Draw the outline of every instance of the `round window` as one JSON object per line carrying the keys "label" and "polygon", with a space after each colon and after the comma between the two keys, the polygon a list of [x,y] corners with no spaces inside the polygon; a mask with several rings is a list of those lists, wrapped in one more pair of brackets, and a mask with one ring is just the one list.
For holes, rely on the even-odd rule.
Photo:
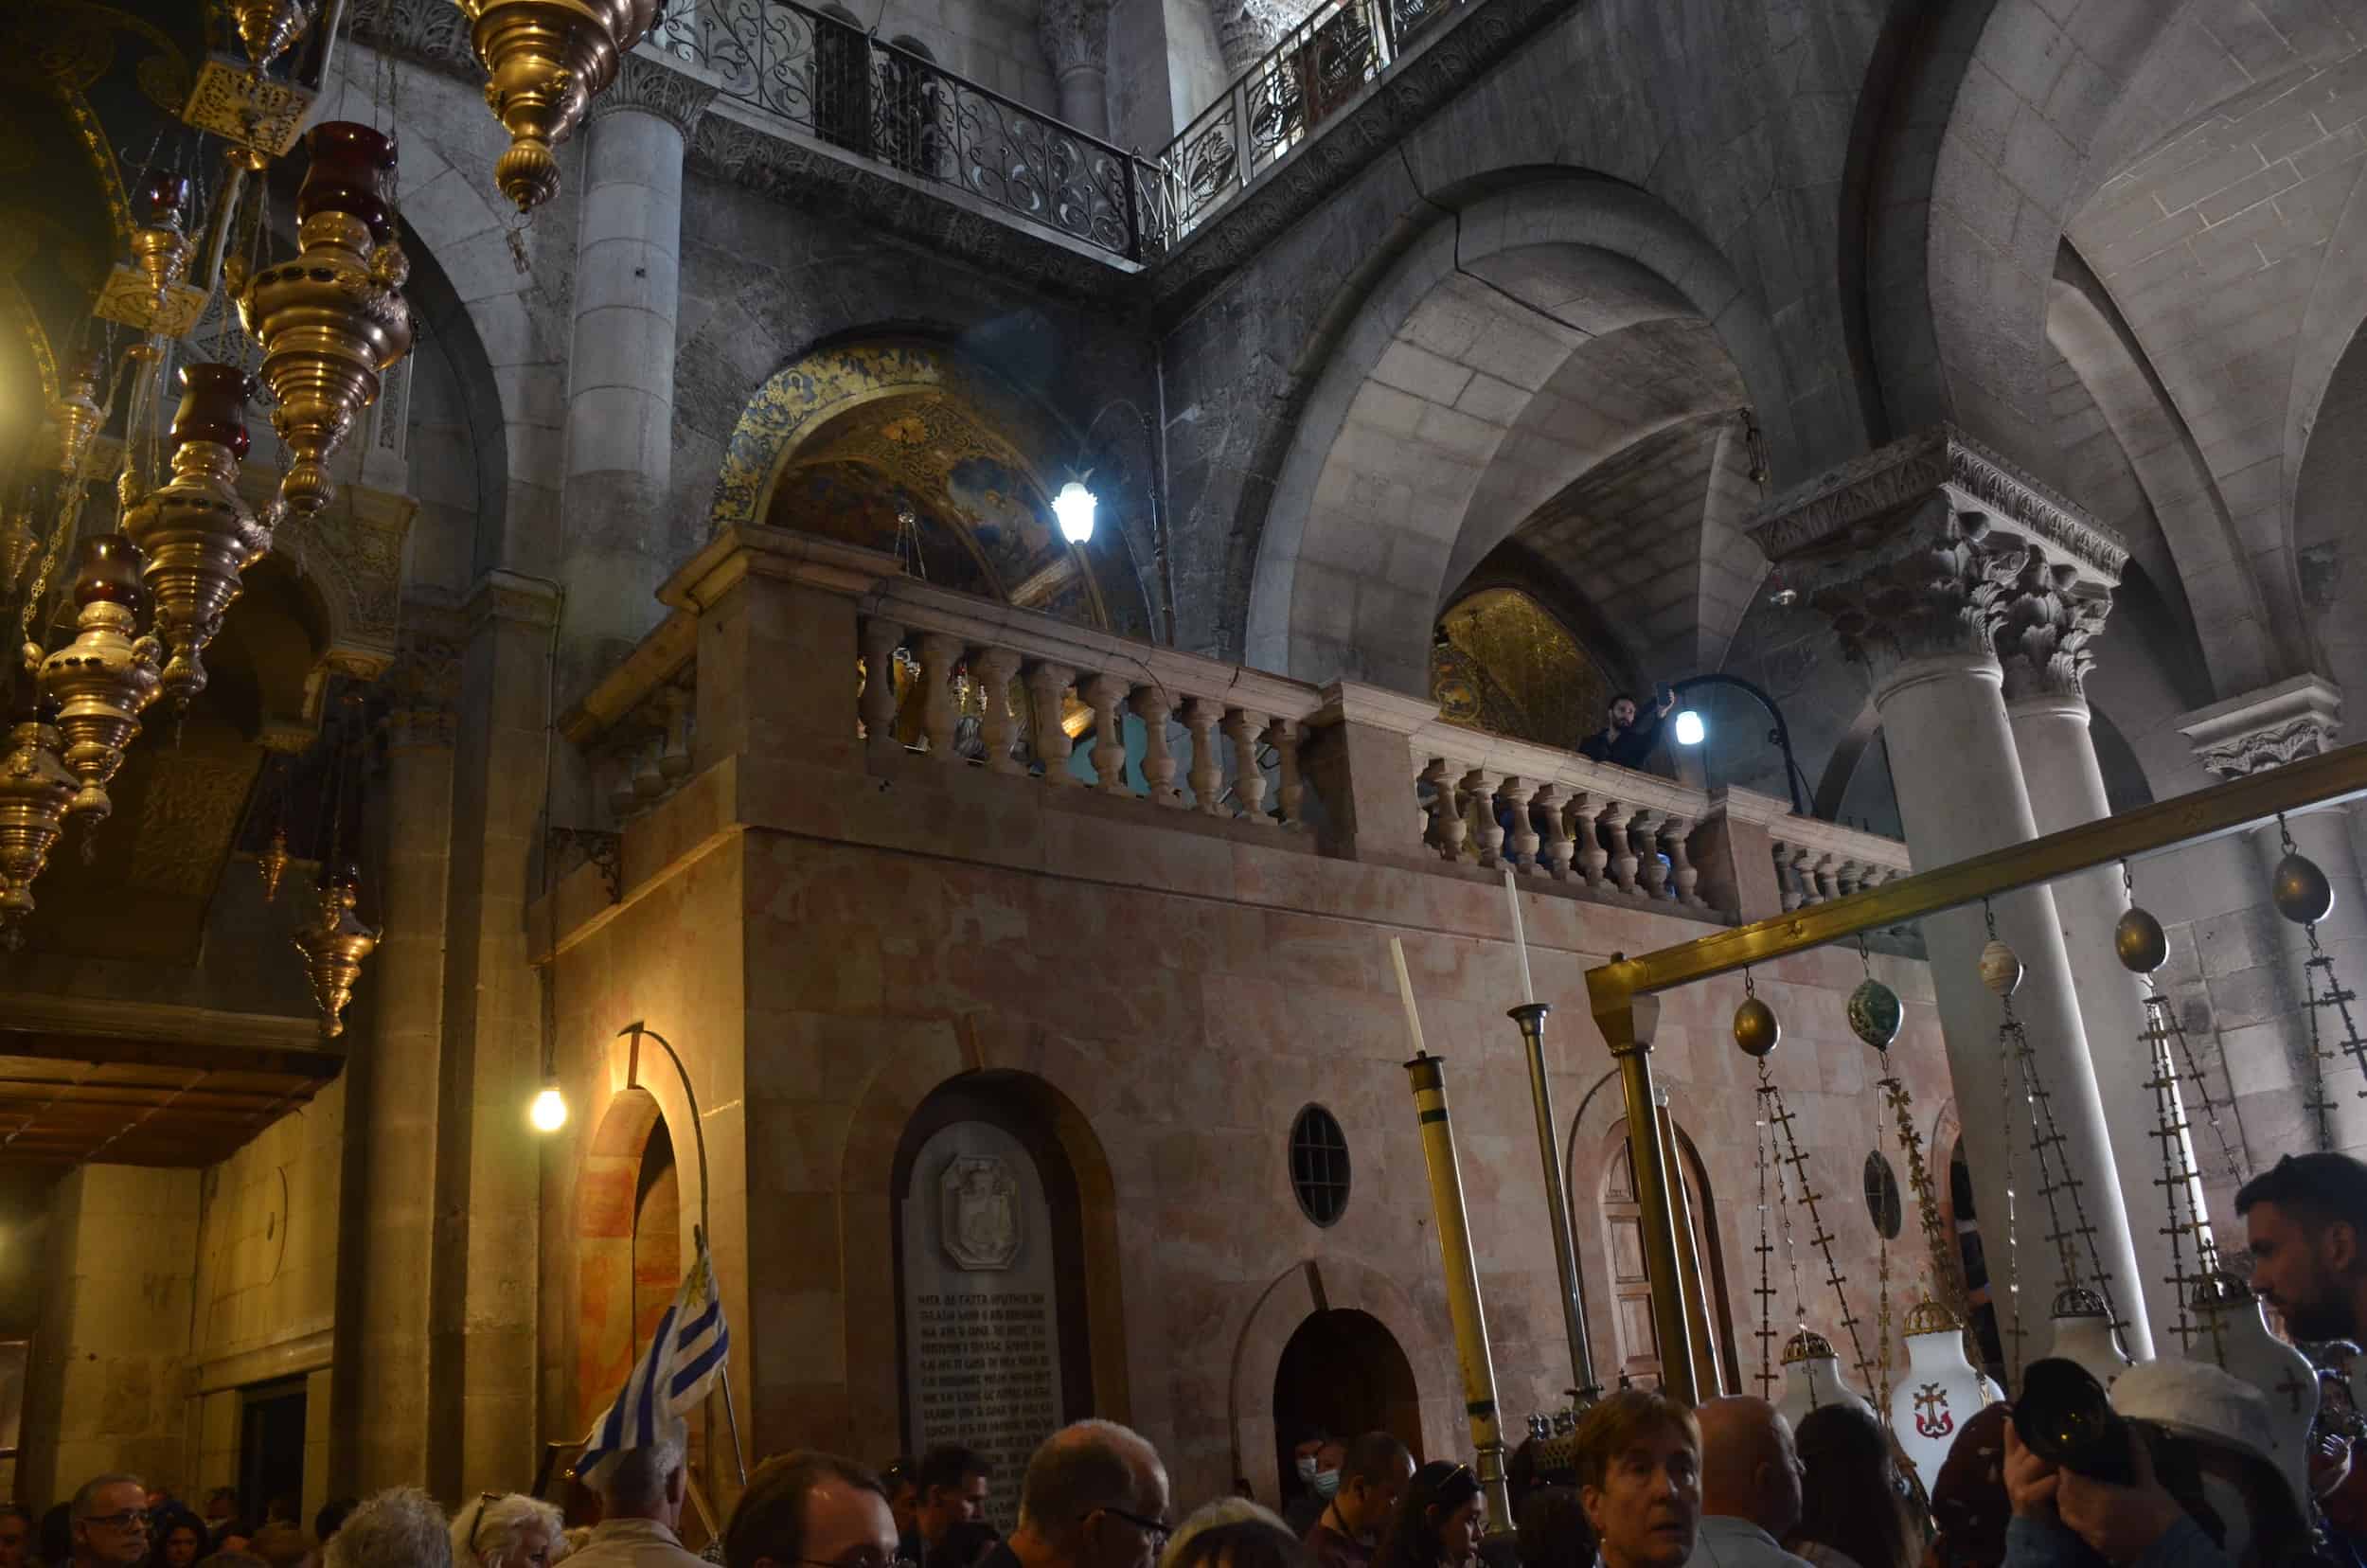
{"label": "round window", "polygon": [[1290,1161],[1293,1191],[1305,1216],[1317,1226],[1331,1226],[1344,1210],[1349,1192],[1350,1171],[1347,1147],[1338,1122],[1324,1107],[1310,1104],[1300,1112],[1290,1130]]}
{"label": "round window", "polygon": [[1903,1221],[1901,1191],[1893,1167],[1884,1154],[1878,1150],[1868,1154],[1863,1169],[1865,1199],[1870,1218],[1878,1235],[1886,1239],[1895,1239],[1900,1233]]}

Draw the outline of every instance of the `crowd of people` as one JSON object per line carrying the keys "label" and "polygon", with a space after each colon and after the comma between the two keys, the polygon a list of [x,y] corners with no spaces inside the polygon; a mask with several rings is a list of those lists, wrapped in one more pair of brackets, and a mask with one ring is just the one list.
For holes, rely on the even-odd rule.
{"label": "crowd of people", "polygon": [[[1082,1420],[1039,1446],[1021,1476],[1016,1524],[1005,1537],[987,1520],[993,1468],[976,1450],[947,1443],[881,1470],[820,1451],[791,1452],[760,1464],[704,1558],[688,1552],[677,1533],[688,1488],[681,1421],[602,1467],[599,1524],[570,1531],[554,1504],[525,1494],[481,1494],[449,1516],[425,1491],[404,1486],[321,1509],[308,1536],[284,1500],[250,1528],[227,1488],[210,1496],[203,1516],[129,1474],[98,1475],[39,1521],[12,1504],[0,1508],[0,1568],[2367,1568],[2357,1542],[2349,1438],[2328,1441],[2313,1454],[2306,1496],[2276,1460],[2276,1433],[2263,1392],[2211,1364],[2168,1357],[2124,1372],[2072,1431],[2018,1431],[2014,1410],[1995,1404],[1964,1425],[1937,1473],[1916,1484],[1874,1416],[1857,1404],[1825,1405],[1793,1427],[1764,1399],[1726,1396],[1690,1408],[1654,1391],[1626,1387],[1588,1407],[1571,1434],[1568,1485],[1545,1484],[1525,1450],[1507,1470],[1518,1532],[1488,1517],[1488,1489],[1471,1467],[1447,1459],[1419,1465],[1404,1442],[1384,1432],[1340,1439],[1317,1432],[1299,1444],[1288,1517],[1236,1490],[1174,1522],[1167,1470],[1149,1441],[1115,1422]],[[2339,1154],[2290,1156],[2238,1192],[2256,1292],[2298,1336],[2322,1340],[2367,1338],[2367,1167]],[[2023,1420],[2038,1421],[2026,1368]]]}

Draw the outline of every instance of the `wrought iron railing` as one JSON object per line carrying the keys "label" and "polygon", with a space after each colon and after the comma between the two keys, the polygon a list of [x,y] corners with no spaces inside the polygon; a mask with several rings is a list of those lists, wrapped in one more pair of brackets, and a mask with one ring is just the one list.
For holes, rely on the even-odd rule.
{"label": "wrought iron railing", "polygon": [[1473,0],[1324,0],[1171,142],[1159,158],[1167,179],[1166,243],[1173,245],[1221,208],[1269,167],[1285,157],[1325,120],[1375,81],[1449,13]]}
{"label": "wrought iron railing", "polygon": [[721,97],[787,121],[819,139],[925,181],[951,187],[1109,253],[1144,261],[1166,247],[1169,182],[1159,167],[942,68],[920,53],[877,37],[838,17],[788,0],[680,0],[650,40],[658,49],[719,77]]}

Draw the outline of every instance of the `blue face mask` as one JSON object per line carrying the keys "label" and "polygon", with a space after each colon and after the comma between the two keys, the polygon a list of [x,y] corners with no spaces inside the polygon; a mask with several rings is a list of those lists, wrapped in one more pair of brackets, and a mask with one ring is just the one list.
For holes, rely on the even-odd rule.
{"label": "blue face mask", "polygon": [[1313,1493],[1317,1498],[1328,1501],[1336,1495],[1340,1482],[1340,1473],[1337,1470],[1320,1470],[1311,1478],[1310,1485]]}

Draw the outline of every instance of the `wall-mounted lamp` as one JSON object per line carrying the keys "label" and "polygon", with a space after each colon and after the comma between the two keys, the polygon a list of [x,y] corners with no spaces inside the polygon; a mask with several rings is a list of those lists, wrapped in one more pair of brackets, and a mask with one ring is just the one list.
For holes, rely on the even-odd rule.
{"label": "wall-mounted lamp", "polygon": [[1082,545],[1091,540],[1095,529],[1098,497],[1078,478],[1072,478],[1064,484],[1053,500],[1053,508],[1065,539],[1072,544]]}

